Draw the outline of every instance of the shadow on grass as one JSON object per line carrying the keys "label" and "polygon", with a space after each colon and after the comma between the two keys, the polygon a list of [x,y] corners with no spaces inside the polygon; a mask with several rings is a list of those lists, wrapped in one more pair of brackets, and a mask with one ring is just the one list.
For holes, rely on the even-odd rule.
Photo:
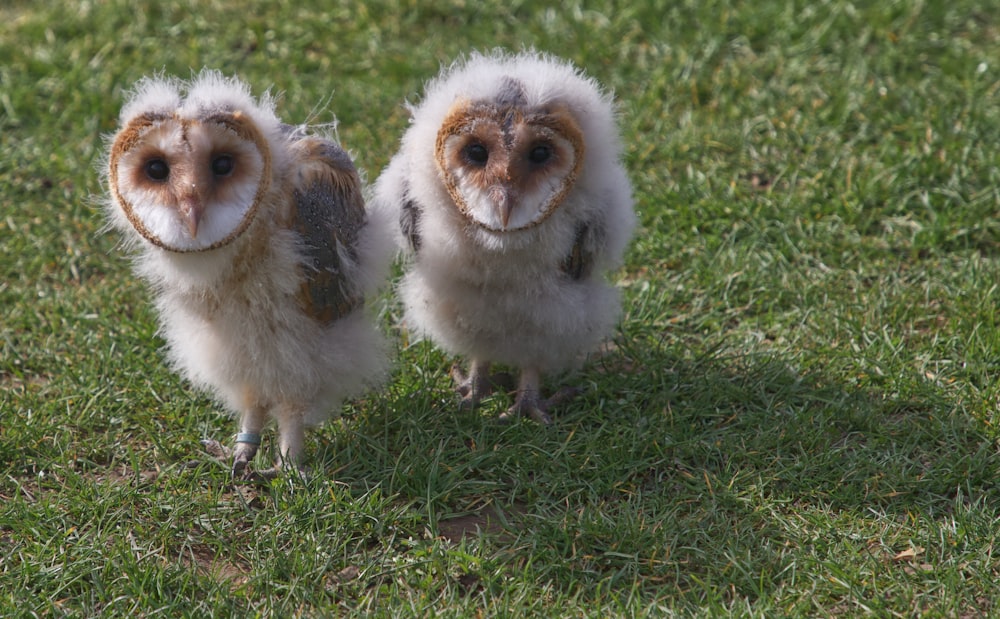
{"label": "shadow on grass", "polygon": [[[377,484],[424,515],[429,532],[445,541],[476,541],[537,582],[551,582],[568,590],[606,585],[638,587],[650,599],[685,594],[756,598],[770,595],[805,564],[856,560],[889,563],[899,546],[928,533],[927,522],[956,517],[956,512],[978,504],[990,519],[1000,512],[1000,461],[987,428],[935,384],[915,380],[894,395],[838,383],[817,371],[798,372],[777,355],[698,356],[655,348],[643,350],[614,350],[576,376],[589,384],[587,393],[547,429],[526,421],[502,427],[494,419],[508,404],[502,397],[473,413],[458,413],[447,382],[429,372],[420,389],[390,391],[376,413],[357,417],[338,451],[324,456],[341,481]],[[371,479],[372,464],[383,473]]]}

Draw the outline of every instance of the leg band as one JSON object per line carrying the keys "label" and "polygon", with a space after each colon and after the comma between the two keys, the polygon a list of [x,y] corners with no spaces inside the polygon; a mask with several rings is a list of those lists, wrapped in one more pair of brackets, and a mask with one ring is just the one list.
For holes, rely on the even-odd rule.
{"label": "leg band", "polygon": [[259,446],[261,443],[261,435],[254,433],[247,433],[241,432],[236,435],[236,443],[246,443]]}

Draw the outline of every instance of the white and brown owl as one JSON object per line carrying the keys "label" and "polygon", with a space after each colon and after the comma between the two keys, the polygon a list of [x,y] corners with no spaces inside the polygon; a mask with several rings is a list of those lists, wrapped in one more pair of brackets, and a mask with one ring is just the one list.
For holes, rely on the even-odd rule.
{"label": "white and brown owl", "polygon": [[498,51],[488,54],[474,54],[446,69],[426,86],[424,100],[410,107],[411,121],[398,152],[376,182],[372,207],[399,220],[398,240],[412,258],[399,288],[408,327],[428,337],[450,353],[468,358],[469,372],[454,367],[452,374],[464,405],[475,405],[499,384],[490,371],[493,362],[513,367],[521,372],[514,402],[501,418],[525,415],[548,425],[551,420],[548,409],[576,392],[565,387],[548,399],[539,393],[542,374],[567,369],[612,332],[620,312],[620,294],[604,275],[619,266],[635,224],[630,184],[620,161],[621,149],[611,96],[567,62],[532,51],[513,55]]}
{"label": "white and brown owl", "polygon": [[364,299],[384,280],[391,257],[391,232],[365,210],[360,177],[347,153],[333,140],[278,120],[270,95],[254,100],[246,83],[207,69],[189,81],[151,77],[138,82],[121,112],[119,129],[112,139],[107,160],[108,213],[111,226],[119,230],[136,254],[135,271],[151,285],[171,364],[195,386],[207,390],[241,418],[233,455],[233,475],[247,475],[268,419],[277,420],[280,462],[298,465],[307,426],[323,421],[341,401],[384,379],[388,363],[385,342],[365,314]]}

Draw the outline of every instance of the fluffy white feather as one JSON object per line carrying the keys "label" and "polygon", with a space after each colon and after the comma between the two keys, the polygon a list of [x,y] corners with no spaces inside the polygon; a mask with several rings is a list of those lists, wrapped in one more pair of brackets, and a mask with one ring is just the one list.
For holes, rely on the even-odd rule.
{"label": "fluffy white feather", "polygon": [[391,232],[383,215],[365,213],[360,178],[345,152],[331,139],[280,123],[268,94],[255,101],[246,83],[206,70],[188,82],[160,77],[140,80],[122,110],[120,131],[112,138],[106,167],[109,190],[107,209],[110,225],[120,231],[134,250],[136,272],[151,285],[171,365],[197,387],[213,395],[242,421],[234,457],[234,474],[241,474],[256,452],[256,438],[269,418],[278,422],[280,458],[293,463],[301,458],[304,427],[324,421],[344,400],[380,383],[387,376],[387,345],[366,314],[362,300],[384,281],[391,256]]}
{"label": "fluffy white feather", "polygon": [[[404,223],[397,229],[397,242],[412,256],[399,288],[407,326],[452,353],[472,360],[471,377],[457,372],[456,380],[465,403],[475,404],[489,389],[490,377],[481,375],[493,361],[519,368],[523,374],[515,405],[506,414],[527,414],[547,423],[549,401],[533,399],[539,373],[565,370],[612,332],[620,312],[620,294],[604,275],[619,266],[635,225],[630,184],[620,161],[621,151],[611,96],[569,63],[534,51],[515,54],[496,51],[486,54],[475,53],[451,65],[427,84],[422,101],[409,106],[411,121],[397,153],[376,182],[372,207]],[[538,143],[551,153],[539,166],[522,161]],[[483,153],[461,150],[471,144],[486,144],[490,160],[473,162]],[[575,256],[581,258],[581,272],[568,272],[566,266]],[[514,208],[505,214],[500,203],[508,196],[514,196]],[[553,199],[555,206],[540,216],[539,204]],[[449,177],[456,179],[454,192],[447,187]],[[436,149],[446,139],[444,151]]]}

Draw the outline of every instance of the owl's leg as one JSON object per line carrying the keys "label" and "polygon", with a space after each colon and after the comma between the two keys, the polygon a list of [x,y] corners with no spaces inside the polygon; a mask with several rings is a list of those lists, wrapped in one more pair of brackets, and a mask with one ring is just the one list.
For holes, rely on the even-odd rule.
{"label": "owl's leg", "polygon": [[258,405],[253,405],[241,416],[240,431],[237,435],[235,447],[231,450],[215,439],[205,439],[201,441],[206,451],[217,459],[224,461],[232,461],[232,476],[236,479],[246,477],[246,467],[255,455],[261,442],[261,432],[266,420],[266,409]]}
{"label": "owl's leg", "polygon": [[455,384],[456,391],[461,395],[460,409],[474,408],[483,399],[499,389],[508,389],[512,386],[510,374],[504,373],[498,373],[493,375],[489,373],[491,365],[489,361],[473,359],[470,365],[470,370],[467,375],[457,363],[451,367],[451,376]]}
{"label": "owl's leg", "polygon": [[255,476],[260,479],[267,480],[273,479],[279,476],[283,470],[297,471],[304,474],[299,465],[304,447],[305,437],[305,428],[304,417],[300,409],[296,407],[280,407],[275,416],[277,420],[279,433],[277,461],[273,467],[255,472]]}
{"label": "owl's leg", "polygon": [[502,421],[509,421],[518,416],[527,416],[544,425],[550,425],[552,420],[548,412],[548,404],[540,398],[540,372],[534,369],[524,368],[521,373],[514,404],[499,416]]}
{"label": "owl's leg", "polygon": [[467,375],[456,362],[451,368],[451,377],[455,383],[455,387],[461,398],[460,408],[470,408],[476,406],[481,400],[492,392],[492,386],[489,379],[490,362],[474,359],[470,362],[470,369]]}
{"label": "owl's leg", "polygon": [[514,404],[500,415],[500,420],[506,422],[518,416],[526,416],[544,425],[550,425],[552,421],[548,411],[553,407],[560,405],[570,400],[580,393],[579,389],[571,387],[564,387],[560,389],[548,399],[540,398],[540,372],[533,368],[524,368],[521,373]]}
{"label": "owl's leg", "polygon": [[297,467],[301,459],[305,440],[305,427],[303,414],[296,412],[287,412],[278,418],[279,432],[279,464],[291,468]]}
{"label": "owl's leg", "polygon": [[256,454],[261,443],[261,433],[266,422],[266,410],[263,406],[257,405],[249,409],[241,416],[240,431],[237,435],[233,455],[232,474],[234,478],[239,478],[244,476],[247,466]]}

